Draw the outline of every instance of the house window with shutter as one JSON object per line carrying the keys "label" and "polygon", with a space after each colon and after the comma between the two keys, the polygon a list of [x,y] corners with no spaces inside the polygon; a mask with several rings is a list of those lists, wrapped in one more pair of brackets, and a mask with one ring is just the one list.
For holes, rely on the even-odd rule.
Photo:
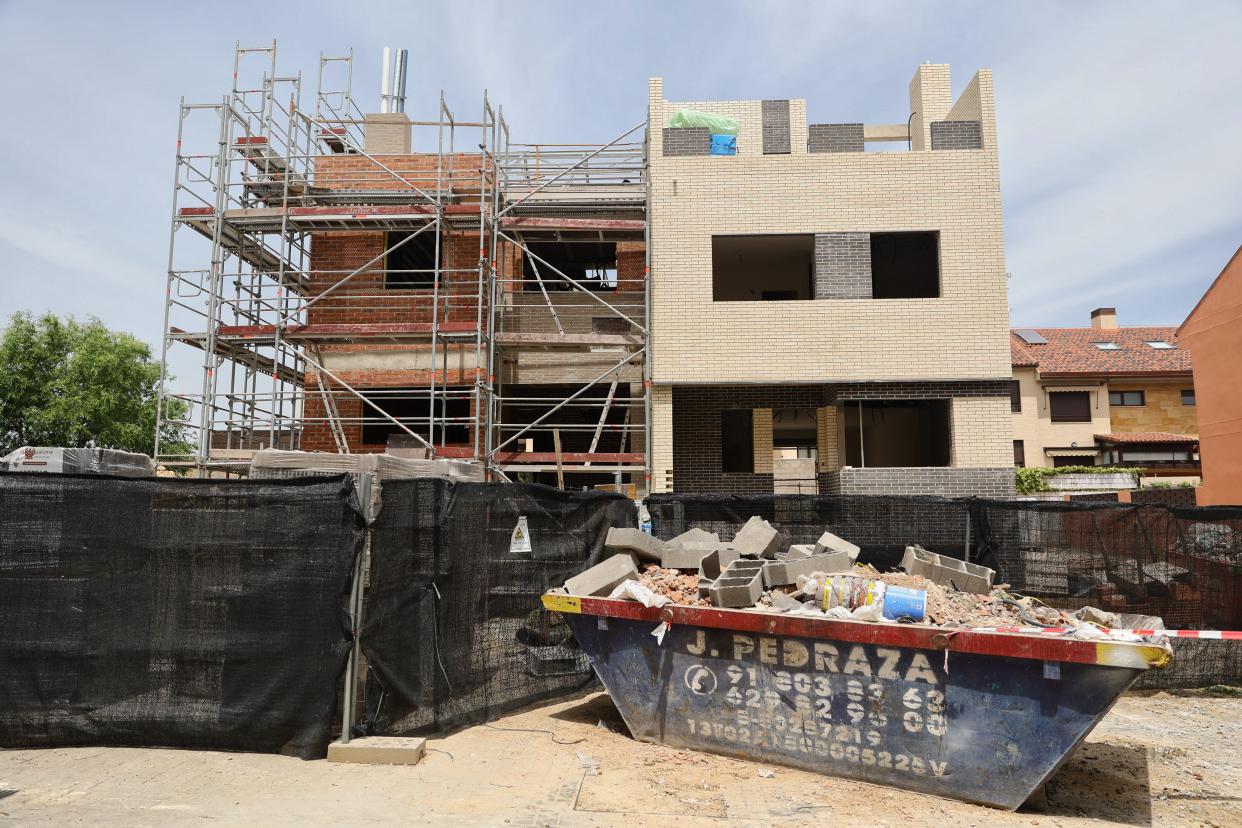
{"label": "house window with shutter", "polygon": [[1091,423],[1091,411],[1090,392],[1084,391],[1072,392],[1049,392],[1049,409],[1052,422],[1057,423]]}

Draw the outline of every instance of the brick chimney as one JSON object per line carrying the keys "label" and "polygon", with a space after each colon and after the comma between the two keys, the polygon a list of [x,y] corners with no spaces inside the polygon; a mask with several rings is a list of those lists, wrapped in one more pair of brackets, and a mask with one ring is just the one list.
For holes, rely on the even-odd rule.
{"label": "brick chimney", "polygon": [[1096,329],[1109,330],[1118,328],[1116,309],[1111,307],[1101,307],[1091,311],[1091,327]]}
{"label": "brick chimney", "polygon": [[409,118],[404,112],[367,114],[364,118],[364,149],[369,155],[407,154],[411,153],[411,123]]}

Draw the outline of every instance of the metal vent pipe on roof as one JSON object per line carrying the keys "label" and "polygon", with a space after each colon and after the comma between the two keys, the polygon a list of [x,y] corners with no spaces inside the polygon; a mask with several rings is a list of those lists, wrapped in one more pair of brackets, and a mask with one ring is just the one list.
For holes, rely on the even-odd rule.
{"label": "metal vent pipe on roof", "polygon": [[380,113],[403,113],[405,109],[408,50],[383,47]]}

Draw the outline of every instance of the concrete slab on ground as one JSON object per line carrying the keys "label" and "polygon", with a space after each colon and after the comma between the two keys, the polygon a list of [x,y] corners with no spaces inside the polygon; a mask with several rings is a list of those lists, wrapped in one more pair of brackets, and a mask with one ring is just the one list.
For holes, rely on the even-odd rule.
{"label": "concrete slab on ground", "polygon": [[327,759],[331,762],[354,763],[380,765],[413,765],[418,763],[425,754],[426,739],[419,737],[366,737],[352,739],[347,743],[338,741],[329,745]]}

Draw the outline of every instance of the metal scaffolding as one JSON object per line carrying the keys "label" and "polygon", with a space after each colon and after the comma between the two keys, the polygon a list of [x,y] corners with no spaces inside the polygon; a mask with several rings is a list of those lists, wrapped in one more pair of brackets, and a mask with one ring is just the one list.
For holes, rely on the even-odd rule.
{"label": "metal scaffolding", "polygon": [[[490,479],[546,478],[599,484],[600,476],[646,488],[649,414],[646,122],[603,145],[511,144],[503,112],[484,95],[478,120],[458,120],[441,94],[435,119],[411,120],[413,151],[367,152],[368,119],[353,94],[353,55],[321,56],[312,107],[303,108],[302,75],[279,76],[274,43],[235,51],[232,89],[218,102],[180,106],[167,276],[162,366],[166,380],[187,344],[202,353],[197,390],[161,393],[156,452],[160,463],[204,475],[244,473],[254,450],[267,447],[348,452],[385,450],[390,444],[436,456],[484,463]],[[179,423],[189,431],[194,449],[180,453],[160,444],[158,434]],[[172,399],[189,405],[189,420],[181,420]]]}

